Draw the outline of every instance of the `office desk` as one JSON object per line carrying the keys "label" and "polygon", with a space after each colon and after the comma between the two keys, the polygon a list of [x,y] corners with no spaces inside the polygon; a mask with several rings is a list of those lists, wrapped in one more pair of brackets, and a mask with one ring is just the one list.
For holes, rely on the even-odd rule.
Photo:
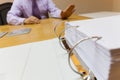
{"label": "office desk", "polygon": [[[88,19],[87,17],[77,16],[74,15],[69,18],[67,19],[69,20],[54,19],[52,18],[41,20],[41,23],[40,24],[26,25],[22,25],[16,26],[8,25],[2,26],[0,27],[0,31],[7,31],[9,32],[16,29],[27,28],[32,28],[31,32],[28,34],[27,34],[16,36],[9,37],[5,36],[2,38],[0,38],[0,46],[1,48],[6,47],[8,47],[22,44],[34,42],[46,40],[55,38],[56,37],[53,30],[56,22],[63,22],[58,26],[57,33],[58,31],[58,35],[60,31],[64,29],[64,22],[66,21],[79,20],[84,19]],[[75,65],[78,70],[79,71],[83,70],[81,67],[81,66],[79,62],[76,58],[75,55],[72,55],[71,57]]]}
{"label": "office desk", "polygon": [[41,20],[41,23],[40,24],[26,25],[22,25],[16,26],[8,25],[2,26],[0,27],[0,31],[7,31],[9,32],[13,30],[23,28],[28,28],[26,27],[32,28],[31,32],[28,34],[21,35],[17,36],[9,37],[4,36],[3,38],[0,38],[0,45],[1,49],[3,47],[7,47],[17,45],[28,43],[39,41],[51,39],[56,37],[53,30],[56,22],[62,22],[59,26],[59,28],[57,30],[58,34],[63,28],[64,30],[64,23],[65,21],[78,20],[83,19],[87,19],[87,17],[77,16],[73,15],[75,16],[71,16],[68,20],[54,19],[52,18]]}

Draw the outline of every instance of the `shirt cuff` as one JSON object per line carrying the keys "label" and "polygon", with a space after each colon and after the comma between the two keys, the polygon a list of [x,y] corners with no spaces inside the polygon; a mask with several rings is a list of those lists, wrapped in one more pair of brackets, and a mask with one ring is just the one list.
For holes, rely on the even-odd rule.
{"label": "shirt cuff", "polygon": [[51,14],[52,17],[57,18],[61,18],[61,10],[59,10]]}
{"label": "shirt cuff", "polygon": [[20,18],[19,21],[18,26],[20,24],[24,24],[24,22],[25,18]]}

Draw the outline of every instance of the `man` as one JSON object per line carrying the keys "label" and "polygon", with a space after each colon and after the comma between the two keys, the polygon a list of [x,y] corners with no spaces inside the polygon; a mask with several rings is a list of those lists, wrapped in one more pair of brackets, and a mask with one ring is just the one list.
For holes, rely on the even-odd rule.
{"label": "man", "polygon": [[69,7],[62,11],[56,7],[54,3],[50,0],[14,0],[13,4],[10,11],[8,12],[7,16],[7,20],[8,24],[16,25],[25,24],[36,24],[40,23],[40,19],[48,18],[48,13],[53,17],[65,19],[69,17],[74,11],[74,7],[75,7],[74,5],[70,5]]}

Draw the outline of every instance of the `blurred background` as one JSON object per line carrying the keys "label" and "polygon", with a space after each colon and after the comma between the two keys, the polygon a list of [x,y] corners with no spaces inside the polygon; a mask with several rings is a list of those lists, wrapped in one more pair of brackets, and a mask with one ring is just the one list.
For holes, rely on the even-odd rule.
{"label": "blurred background", "polygon": [[[81,14],[92,13],[100,12],[103,11],[101,12],[106,11],[104,12],[108,11],[107,12],[109,11],[109,13],[112,12],[116,12],[116,13],[120,11],[120,0],[53,0],[53,1],[56,5],[58,7],[61,9],[65,9],[69,4],[75,4],[76,8],[75,14],[79,14],[83,15]],[[14,0],[0,0],[0,2],[1,4],[5,2],[11,2]]]}

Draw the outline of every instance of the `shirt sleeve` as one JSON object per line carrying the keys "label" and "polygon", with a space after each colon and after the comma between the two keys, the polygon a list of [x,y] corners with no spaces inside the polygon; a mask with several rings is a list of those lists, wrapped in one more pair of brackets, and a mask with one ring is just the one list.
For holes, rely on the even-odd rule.
{"label": "shirt sleeve", "polygon": [[22,15],[21,6],[20,4],[22,3],[20,1],[22,0],[14,0],[13,4],[10,10],[7,15],[7,20],[8,24],[17,25],[23,24],[25,19],[26,18],[21,18],[20,16]]}
{"label": "shirt sleeve", "polygon": [[48,10],[50,14],[52,17],[61,18],[61,14],[60,16],[61,13],[61,10],[55,6],[55,5],[52,0],[48,0]]}

